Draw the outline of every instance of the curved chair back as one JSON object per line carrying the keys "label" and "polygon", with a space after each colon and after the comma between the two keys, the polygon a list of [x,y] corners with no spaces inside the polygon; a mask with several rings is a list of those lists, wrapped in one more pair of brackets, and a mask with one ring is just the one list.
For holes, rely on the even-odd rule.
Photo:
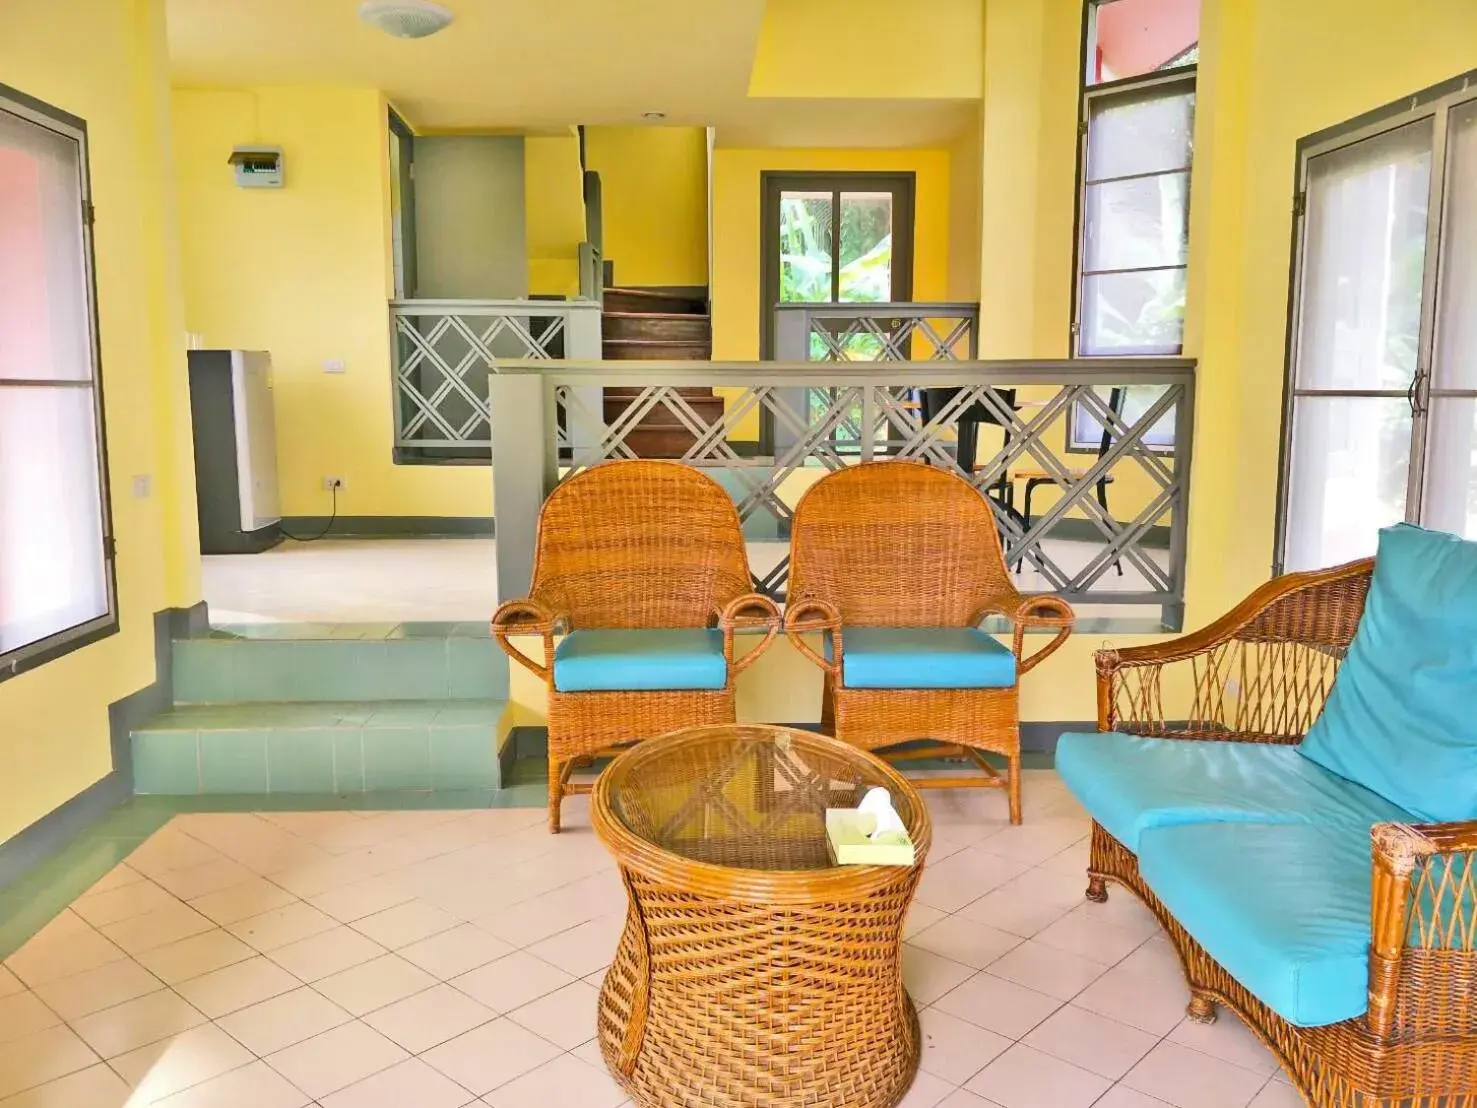
{"label": "curved chair back", "polygon": [[737,508],[723,488],[697,469],[672,461],[618,460],[597,465],[559,484],[542,507],[538,528],[532,592],[551,607],[568,615],[575,628],[672,628],[709,626],[714,609],[752,589]]}
{"label": "curved chair back", "polygon": [[844,623],[862,626],[965,626],[984,601],[1012,590],[1003,558],[993,512],[983,495],[956,473],[912,461],[865,463],[829,474],[807,491],[797,504],[792,523],[789,599],[819,598],[836,606]]}

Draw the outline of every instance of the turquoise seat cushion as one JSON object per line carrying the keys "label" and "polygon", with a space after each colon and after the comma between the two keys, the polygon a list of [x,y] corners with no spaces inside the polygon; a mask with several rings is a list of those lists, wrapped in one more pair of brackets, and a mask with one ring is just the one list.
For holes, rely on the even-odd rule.
{"label": "turquoise seat cushion", "polygon": [[[1010,688],[1016,684],[1016,661],[1012,651],[984,632],[970,628],[916,628],[843,627],[843,660],[842,687],[860,689],[917,689]],[[827,661],[834,660],[833,642],[828,634],[824,648]]]}
{"label": "turquoise seat cushion", "polygon": [[1229,974],[1282,1017],[1299,1026],[1321,1026],[1360,1016],[1367,1009],[1368,951],[1371,940],[1371,848],[1368,834],[1347,826],[1207,823],[1149,828],[1140,836],[1139,873],[1175,918]]}
{"label": "turquoise seat cushion", "polygon": [[1057,772],[1095,820],[1124,845],[1137,853],[1141,834],[1148,828],[1211,821],[1237,821],[1276,824],[1327,824],[1349,828],[1358,838],[1374,823],[1386,820],[1409,821],[1409,814],[1382,797],[1323,769],[1298,753],[1297,747],[1239,742],[1148,738],[1120,733],[1062,734],[1054,757]]}
{"label": "turquoise seat cushion", "polygon": [[555,650],[554,685],[559,692],[685,690],[715,690],[724,688],[728,678],[721,631],[713,629],[594,629],[570,632]]}
{"label": "turquoise seat cushion", "polygon": [[1425,821],[1459,821],[1477,818],[1477,543],[1406,524],[1381,531],[1372,583],[1362,618],[1324,709],[1300,748],[1316,764],[1385,796]]}

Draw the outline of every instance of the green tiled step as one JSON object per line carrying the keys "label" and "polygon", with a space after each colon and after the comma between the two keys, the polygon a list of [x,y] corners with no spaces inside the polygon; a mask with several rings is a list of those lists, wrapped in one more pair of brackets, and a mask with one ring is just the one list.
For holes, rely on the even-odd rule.
{"label": "green tiled step", "polygon": [[501,786],[499,753],[508,736],[507,703],[500,698],[399,701],[262,703],[175,706],[132,733],[134,784],[137,794],[193,795],[212,794],[348,793]]}
{"label": "green tiled step", "polygon": [[483,627],[480,634],[384,638],[283,638],[243,637],[217,632],[210,637],[178,640],[173,645],[174,700],[181,704],[252,702],[441,700],[446,699],[504,699],[508,696],[509,660]]}

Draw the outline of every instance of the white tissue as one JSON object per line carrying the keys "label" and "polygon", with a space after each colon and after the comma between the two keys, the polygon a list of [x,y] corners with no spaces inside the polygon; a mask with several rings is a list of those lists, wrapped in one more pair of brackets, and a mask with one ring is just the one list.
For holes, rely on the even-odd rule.
{"label": "white tissue", "polygon": [[877,840],[890,833],[901,832],[905,838],[907,834],[906,827],[893,807],[889,791],[882,787],[872,787],[864,795],[856,810],[874,815],[876,825],[868,837],[872,840]]}

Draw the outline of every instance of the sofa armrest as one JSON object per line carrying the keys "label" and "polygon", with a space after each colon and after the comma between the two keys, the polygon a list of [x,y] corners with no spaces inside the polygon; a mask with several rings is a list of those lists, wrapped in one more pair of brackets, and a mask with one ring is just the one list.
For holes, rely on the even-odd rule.
{"label": "sofa armrest", "polygon": [[1373,867],[1368,1022],[1371,1033],[1382,1041],[1438,1030],[1457,1034],[1477,1034],[1477,1008],[1467,998],[1470,982],[1477,979],[1477,821],[1421,825],[1381,823],[1371,829]]}
{"label": "sofa armrest", "polygon": [[1320,710],[1361,615],[1373,564],[1367,559],[1326,570],[1287,574],[1261,586],[1228,613],[1199,630],[1158,643],[1096,652],[1099,728],[1163,737],[1291,744],[1300,742]]}

